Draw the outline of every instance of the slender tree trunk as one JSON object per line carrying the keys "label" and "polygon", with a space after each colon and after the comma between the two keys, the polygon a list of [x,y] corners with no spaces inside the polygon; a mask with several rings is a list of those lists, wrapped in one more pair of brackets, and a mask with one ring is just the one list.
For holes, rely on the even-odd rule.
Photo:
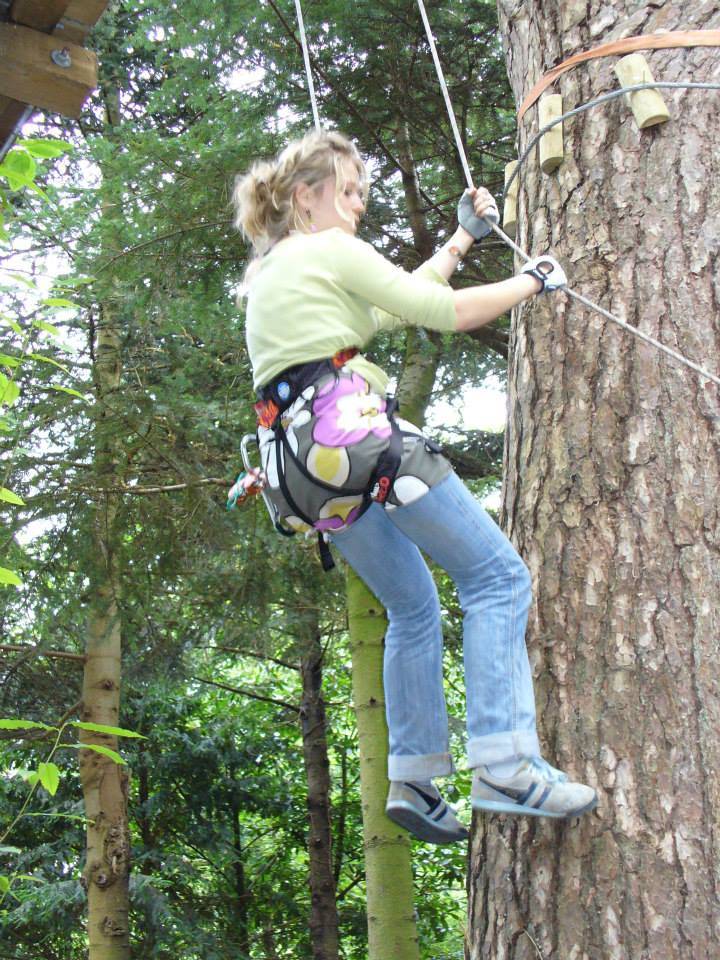
{"label": "slender tree trunk", "polygon": [[[88,898],[89,960],[125,960],[129,957],[128,882],[130,852],[127,822],[127,775],[123,767],[95,751],[83,750],[80,755],[80,772],[87,819],[87,856],[83,879]],[[118,569],[116,520],[119,504],[117,494],[98,493],[94,508],[95,562],[89,572],[91,603],[88,625],[81,714],[83,721],[112,726],[119,726],[121,635],[119,604],[120,578]],[[106,487],[117,480],[120,457],[116,428],[112,421],[112,400],[120,385],[120,341],[114,306],[107,301],[103,306],[97,331],[94,369],[97,401],[95,408],[95,470],[98,488]],[[117,738],[82,730],[81,742],[117,748]]]}
{"label": "slender tree trunk", "polygon": [[[505,509],[505,524],[533,572],[537,592],[528,635],[535,668],[541,736],[550,760],[599,788],[599,810],[572,825],[490,818],[478,821],[473,839],[469,885],[470,929],[468,957],[516,960],[709,960],[719,954],[718,864],[720,691],[716,671],[719,580],[718,550],[720,411],[718,389],[560,295],[535,299],[515,316]],[[523,171],[519,225],[522,245],[537,254],[551,246],[568,268],[571,285],[674,348],[718,371],[718,258],[720,227],[718,93],[663,91],[673,119],[641,132],[622,98],[566,123],[566,161],[551,177],[542,174],[534,157]],[[573,54],[621,36],[720,26],[720,3],[654,4],[499,0],[512,87],[518,104],[545,70]],[[718,80],[717,49],[650,51],[646,55],[656,80]],[[555,84],[566,110],[616,87],[613,56],[580,66]],[[520,148],[538,127],[536,108],[521,122]]]}
{"label": "slender tree trunk", "polygon": [[[239,797],[236,789],[234,789],[231,805],[232,828],[234,856],[233,865],[233,870],[236,900],[237,936],[243,960],[251,955],[249,911],[252,895],[247,883],[240,820],[240,808]],[[232,765],[228,772],[229,779],[234,785],[237,781],[237,770]]]}
{"label": "slender tree trunk", "polygon": [[304,758],[308,789],[309,835],[308,839],[311,899],[310,929],[313,960],[338,960],[338,921],[335,880],[332,862],[330,803],[330,778],[326,731],[326,717],[322,689],[322,670],[323,652],[316,614],[309,630],[307,651],[301,663],[301,671],[303,691],[301,710]]}
{"label": "slender tree trunk", "polygon": [[357,722],[359,750],[367,900],[368,938],[368,960],[420,960],[414,908],[414,896],[409,835],[386,817],[384,810],[388,787],[387,774],[388,742],[382,675],[384,640],[387,623],[382,607],[352,570],[348,570],[347,587],[349,628],[352,651],[353,696]]}
{"label": "slender tree trunk", "polygon": [[[369,942],[369,960],[419,960],[419,943],[415,915],[411,854],[409,836],[385,816],[384,810],[387,793],[388,730],[386,724],[382,669],[386,620],[382,606],[353,571],[349,569],[347,579],[349,631],[352,649],[353,687],[359,742]],[[422,427],[435,379],[440,356],[440,339],[421,329],[408,330],[402,376],[397,388],[403,417]],[[398,123],[397,145],[406,202],[415,246],[424,261],[432,254],[432,242],[421,207],[417,173],[405,121]]]}

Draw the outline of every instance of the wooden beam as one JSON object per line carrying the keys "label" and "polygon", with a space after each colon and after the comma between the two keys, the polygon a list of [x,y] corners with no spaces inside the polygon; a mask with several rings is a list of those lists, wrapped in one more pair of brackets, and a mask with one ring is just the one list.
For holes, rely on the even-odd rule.
{"label": "wooden beam", "polygon": [[87,34],[98,20],[108,5],[108,0],[70,0],[62,20],[58,24],[53,32],[71,42],[82,44]]}
{"label": "wooden beam", "polygon": [[49,33],[59,22],[65,14],[67,9],[71,4],[73,0],[14,0],[10,9],[10,20],[18,24],[29,27],[39,31]]}
{"label": "wooden beam", "polygon": [[10,147],[21,126],[32,112],[32,108],[25,104],[0,95],[0,162]]}
{"label": "wooden beam", "polygon": [[[98,66],[95,54],[81,47],[27,28],[8,23],[0,23],[0,94],[49,111],[73,117],[79,116],[85,99],[97,85]],[[61,51],[65,51],[66,66],[62,65]],[[61,63],[54,62],[51,55],[57,56]]]}

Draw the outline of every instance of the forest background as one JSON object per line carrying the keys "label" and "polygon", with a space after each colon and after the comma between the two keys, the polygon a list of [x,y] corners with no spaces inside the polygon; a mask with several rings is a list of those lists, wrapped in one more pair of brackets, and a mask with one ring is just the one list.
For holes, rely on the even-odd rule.
{"label": "forest background", "polygon": [[[253,429],[251,378],[237,296],[248,252],[232,228],[229,195],[234,175],[309,127],[309,104],[291,4],[264,2],[123,2],[112,3],[90,39],[101,64],[101,83],[78,122],[37,115],[25,136],[67,140],[73,150],[43,162],[21,145],[9,161],[40,193],[6,181],[2,275],[3,371],[21,390],[7,392],[2,431],[2,485],[24,501],[3,504],[1,566],[17,572],[22,585],[2,587],[2,715],[53,724],[76,719],[82,697],[82,657],[105,573],[99,525],[107,524],[121,590],[119,617],[123,645],[120,723],[148,738],[121,744],[129,773],[133,955],[146,958],[309,957],[308,772],[303,760],[303,718],[321,672],[330,768],[334,874],[343,958],[366,956],[366,922],[357,754],[343,572],[322,575],[312,543],[286,543],[273,532],[260,503],[227,514],[224,495],[239,469],[239,438]],[[463,178],[415,3],[361,3],[308,3],[306,11],[323,121],[353,137],[371,168],[370,204],[360,233],[395,262],[412,270],[453,226]],[[75,750],[60,750],[51,757],[61,775],[56,793],[40,787],[6,843],[4,872],[22,875],[4,897],[0,949],[15,960],[75,960],[85,955],[84,814]],[[504,164],[514,156],[514,117],[493,2],[433,3],[432,19],[475,179],[499,194]],[[376,339],[370,354],[402,383],[411,358],[427,383],[415,419],[438,403],[461,404],[463,388],[504,376],[509,336],[503,323],[474,337],[397,334]],[[413,862],[422,957],[462,957],[465,916],[465,850],[423,846]],[[43,731],[2,731],[0,805],[11,814],[23,806],[30,771],[47,760],[52,743]],[[503,437],[455,428],[440,435],[449,456],[479,496],[499,484]],[[460,611],[450,586],[440,577],[454,753],[462,757],[463,710]],[[485,282],[508,274],[512,262],[497,241],[487,241],[460,267],[457,284]],[[100,389],[104,326],[113,328],[115,386]],[[467,814],[468,778],[461,773],[447,795]]]}

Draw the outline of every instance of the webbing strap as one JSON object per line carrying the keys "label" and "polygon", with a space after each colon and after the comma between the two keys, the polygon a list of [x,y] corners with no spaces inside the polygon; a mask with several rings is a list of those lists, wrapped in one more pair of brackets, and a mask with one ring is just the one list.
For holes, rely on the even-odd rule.
{"label": "webbing strap", "polygon": [[712,46],[720,46],[720,30],[695,30],[693,31],[670,31],[666,33],[647,34],[615,40],[574,55],[551,69],[531,89],[518,110],[518,121],[520,121],[529,108],[535,103],[543,91],[564,73],[581,63],[594,59],[646,49],[663,49],[683,47]]}

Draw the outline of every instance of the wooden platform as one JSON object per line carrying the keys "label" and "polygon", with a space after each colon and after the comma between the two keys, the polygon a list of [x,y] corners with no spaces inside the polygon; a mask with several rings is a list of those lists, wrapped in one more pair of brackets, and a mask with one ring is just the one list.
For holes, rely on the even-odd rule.
{"label": "wooden platform", "polygon": [[94,53],[83,48],[87,34],[108,5],[108,0],[14,0],[10,3],[0,3],[0,159],[12,144],[20,127],[36,107],[67,116],[78,116],[85,100],[97,84],[97,60]]}

